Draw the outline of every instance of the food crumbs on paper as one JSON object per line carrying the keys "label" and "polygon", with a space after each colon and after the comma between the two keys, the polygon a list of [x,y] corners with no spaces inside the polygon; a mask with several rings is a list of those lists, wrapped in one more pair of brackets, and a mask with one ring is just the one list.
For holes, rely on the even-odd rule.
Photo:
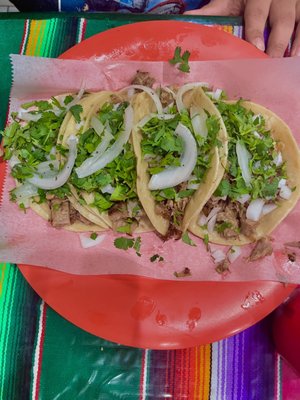
{"label": "food crumbs on paper", "polygon": [[215,270],[218,274],[223,275],[226,273],[230,272],[229,265],[230,264],[228,259],[224,259],[224,260],[216,264]]}
{"label": "food crumbs on paper", "polygon": [[174,274],[175,277],[178,278],[182,278],[187,277],[192,275],[190,269],[187,267],[185,267],[182,271],[178,272],[175,271]]}
{"label": "food crumbs on paper", "polygon": [[290,253],[287,254],[289,261],[294,262],[296,261],[296,253],[294,252]]}
{"label": "food crumbs on paper", "polygon": [[160,262],[164,261],[164,258],[158,254],[154,254],[154,255],[150,257],[150,261],[153,262],[157,261]]}

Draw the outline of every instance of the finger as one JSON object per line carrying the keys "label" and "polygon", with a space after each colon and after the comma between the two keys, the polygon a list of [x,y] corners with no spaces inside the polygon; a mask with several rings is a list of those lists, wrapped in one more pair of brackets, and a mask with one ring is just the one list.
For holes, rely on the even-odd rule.
{"label": "finger", "polygon": [[296,9],[295,0],[284,0],[284,2],[281,0],[274,0],[271,6],[269,19],[271,31],[268,41],[267,53],[272,57],[282,57],[284,54],[295,27]]}
{"label": "finger", "polygon": [[298,21],[298,25],[295,33],[295,37],[293,43],[291,51],[291,55],[292,57],[296,56],[300,56],[300,24]]}
{"label": "finger", "polygon": [[263,51],[265,50],[265,47],[263,34],[265,26],[269,13],[271,0],[248,0],[246,3],[244,18],[245,20],[245,39],[251,43],[259,49]]}
{"label": "finger", "polygon": [[294,39],[291,51],[291,56],[300,56],[300,1],[298,0],[297,4],[296,13],[297,28],[296,30]]}

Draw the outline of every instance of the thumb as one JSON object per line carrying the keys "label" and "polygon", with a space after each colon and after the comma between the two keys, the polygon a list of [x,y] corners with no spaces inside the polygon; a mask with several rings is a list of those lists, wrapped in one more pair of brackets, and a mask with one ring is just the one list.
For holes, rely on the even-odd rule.
{"label": "thumb", "polygon": [[185,12],[184,14],[189,15],[207,15],[214,16],[219,15],[217,16],[226,15],[227,13],[227,5],[228,1],[226,0],[211,0],[209,4],[198,9]]}

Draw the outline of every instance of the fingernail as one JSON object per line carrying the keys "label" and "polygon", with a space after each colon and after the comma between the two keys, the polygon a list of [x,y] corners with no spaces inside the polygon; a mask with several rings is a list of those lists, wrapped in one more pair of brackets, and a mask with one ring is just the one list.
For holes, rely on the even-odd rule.
{"label": "fingernail", "polygon": [[254,39],[252,43],[255,44],[253,45],[259,49],[259,50],[264,51],[265,51],[265,46],[264,42],[261,38],[258,38]]}

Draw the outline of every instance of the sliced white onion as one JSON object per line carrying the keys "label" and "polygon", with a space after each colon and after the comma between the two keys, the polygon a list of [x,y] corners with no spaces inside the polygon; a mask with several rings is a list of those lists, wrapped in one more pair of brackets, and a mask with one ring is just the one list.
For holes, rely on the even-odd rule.
{"label": "sliced white onion", "polygon": [[130,86],[123,89],[124,90],[128,90],[132,88],[141,90],[147,93],[152,99],[155,104],[156,108],[158,113],[161,114],[163,113],[163,108],[159,97],[156,92],[152,89],[146,86],[142,85],[130,85]]}
{"label": "sliced white onion", "polygon": [[115,189],[111,184],[107,184],[106,186],[100,189],[102,193],[107,193],[111,194],[113,193]]}
{"label": "sliced white onion", "polygon": [[82,247],[86,249],[87,248],[93,247],[99,244],[105,239],[106,235],[102,234],[103,235],[99,235],[94,239],[93,240],[90,236],[90,233],[88,237],[87,234],[83,233],[81,234],[79,234],[79,236]]}
{"label": "sliced white onion", "polygon": [[245,144],[243,142],[239,141],[236,144],[236,152],[238,160],[239,167],[241,168],[242,176],[245,182],[246,186],[250,186],[252,177],[251,174],[249,166],[249,162],[251,158],[251,155],[246,148]]}
{"label": "sliced white onion", "polygon": [[244,204],[250,200],[251,196],[248,194],[244,194],[240,196],[237,199],[238,202],[242,204]]}
{"label": "sliced white onion", "polygon": [[292,192],[290,188],[287,186],[282,186],[280,190],[279,196],[284,199],[287,200],[292,196]]}
{"label": "sliced white onion", "polygon": [[218,88],[214,91],[208,91],[205,93],[211,97],[211,98],[215,100],[219,100],[222,94],[223,90]]}
{"label": "sliced white onion", "polygon": [[30,183],[42,189],[46,190],[50,190],[58,188],[64,185],[67,181],[72,171],[73,166],[74,166],[77,154],[77,138],[73,135],[71,135],[68,140],[69,149],[69,153],[67,161],[64,166],[62,170],[58,172],[55,176],[47,178],[42,178],[37,174],[27,180]]}
{"label": "sliced white onion", "polygon": [[241,254],[241,250],[240,246],[232,246],[228,252],[227,255],[227,257],[230,263],[233,263]]}
{"label": "sliced white onion", "polygon": [[207,229],[209,233],[212,233],[214,230],[217,218],[217,214],[216,214],[214,215],[213,215],[207,223]]}
{"label": "sliced white onion", "polygon": [[[89,169],[104,153],[107,149],[113,137],[108,131],[106,128],[104,131],[104,135],[101,141],[95,150],[92,152],[90,157],[88,158],[77,168],[75,170],[79,178],[89,176]],[[86,176],[81,176],[83,174]],[[88,175],[84,174],[88,173]]]}
{"label": "sliced white onion", "polygon": [[11,158],[10,158],[8,162],[9,166],[11,169],[16,165],[21,163],[17,156],[13,154]]}
{"label": "sliced white onion", "polygon": [[101,136],[104,130],[105,129],[103,124],[99,119],[94,116],[91,119],[91,126],[95,131],[98,135],[99,136]]}
{"label": "sliced white onion", "polygon": [[280,166],[283,162],[282,153],[280,152],[279,151],[274,159],[274,163],[276,166]]}
{"label": "sliced white onion", "polygon": [[286,184],[287,180],[283,178],[281,179],[280,180],[278,184],[278,188],[282,188],[282,187],[286,186]]}
{"label": "sliced white onion", "polygon": [[154,118],[158,118],[160,120],[169,120],[174,118],[176,116],[173,114],[161,114],[149,113],[151,114],[147,115],[138,122],[137,126],[140,128],[141,128],[147,124],[150,120]]}
{"label": "sliced white onion", "polygon": [[217,250],[213,250],[211,253],[211,255],[213,258],[215,263],[219,263],[225,260],[226,259],[226,255],[222,250],[218,249]]}
{"label": "sliced white onion", "polygon": [[181,165],[178,167],[167,168],[163,171],[157,174],[152,175],[148,186],[150,190],[164,189],[166,188],[173,187],[179,184],[188,180],[194,169],[196,165],[197,159],[197,145],[194,137],[190,130],[185,126],[183,124],[179,123],[174,133],[180,137],[181,137],[184,142],[184,149],[183,153],[181,157]]}
{"label": "sliced white onion", "polygon": [[97,171],[104,168],[108,164],[114,160],[122,151],[124,146],[129,139],[133,124],[133,109],[130,104],[125,110],[124,115],[124,129],[121,133],[118,139],[115,141],[111,147],[107,149],[110,140],[109,140],[105,150],[99,157],[100,147],[104,140],[105,136],[98,147],[92,155],[93,156],[84,161],[81,166],[75,169],[76,173],[79,178],[84,178],[91,175]]}
{"label": "sliced white onion", "polygon": [[176,94],[173,90],[168,87],[162,87],[162,91],[163,90],[167,92],[172,95],[172,96],[175,100],[176,96]]}
{"label": "sliced white onion", "polygon": [[127,203],[127,209],[129,217],[130,218],[134,217],[133,216],[133,212],[134,208],[138,205],[137,201],[132,200],[128,200]]}
{"label": "sliced white onion", "polygon": [[254,199],[256,200],[252,200],[249,205],[246,212],[246,218],[252,221],[259,221],[260,217],[261,217],[263,208],[265,203],[265,200],[261,199]]}
{"label": "sliced white onion", "polygon": [[199,135],[205,139],[207,139],[206,138],[208,134],[208,129],[206,123],[207,119],[207,115],[203,109],[200,109],[194,106],[191,106],[190,111],[191,120],[195,135]]}
{"label": "sliced white onion", "polygon": [[133,96],[135,92],[134,88],[129,88],[127,94],[127,95],[130,100]]}
{"label": "sliced white onion", "polygon": [[187,186],[187,189],[190,190],[197,190],[199,188],[200,184],[201,183],[193,183],[189,182]]}
{"label": "sliced white onion", "polygon": [[57,175],[59,168],[59,161],[57,160],[51,160],[40,163],[37,167],[37,171],[38,175],[42,175],[44,177],[42,178],[48,177],[52,177],[56,175]]}
{"label": "sliced white onion", "polygon": [[20,108],[18,112],[17,117],[22,120],[30,122],[29,121],[37,122],[42,116],[42,114],[40,113],[32,114],[31,111],[30,111],[26,109]]}
{"label": "sliced white onion", "polygon": [[261,166],[261,162],[260,161],[256,161],[253,165],[254,170],[255,169],[259,169]]}
{"label": "sliced white onion", "polygon": [[22,202],[26,199],[28,199],[38,195],[38,188],[35,186],[27,182],[26,182],[15,189],[14,190],[14,194],[18,203]]}
{"label": "sliced white onion", "polygon": [[207,221],[207,217],[202,213],[204,212],[201,212],[198,220],[198,224],[199,226],[203,226],[206,225]]}
{"label": "sliced white onion", "polygon": [[83,127],[85,122],[82,120],[80,122],[75,124],[76,131],[77,129],[78,131]]}
{"label": "sliced white onion", "polygon": [[255,121],[258,117],[259,121],[260,124],[261,120],[261,116],[262,118],[261,114],[257,114],[252,117],[252,121]]}
{"label": "sliced white onion", "polygon": [[200,86],[201,87],[206,86],[207,88],[208,84],[204,82],[195,82],[193,83],[189,83],[182,86],[180,88],[177,93],[176,98],[176,103],[178,112],[180,112],[185,109],[185,107],[183,101],[183,96],[186,92],[191,90],[195,88]]}
{"label": "sliced white onion", "polygon": [[227,198],[226,194],[225,196],[220,197],[222,196],[214,196],[214,199],[218,201],[221,200],[225,201]]}
{"label": "sliced white onion", "polygon": [[221,210],[221,207],[214,207],[210,212],[207,217],[207,221],[208,221],[213,217],[218,214]]}
{"label": "sliced white onion", "polygon": [[278,207],[276,206],[278,205],[274,204],[268,203],[270,204],[265,204],[263,207],[262,212],[262,216],[266,215],[271,212],[275,210]]}
{"label": "sliced white onion", "polygon": [[256,131],[253,131],[253,135],[257,138],[261,139],[262,137],[263,136]]}

